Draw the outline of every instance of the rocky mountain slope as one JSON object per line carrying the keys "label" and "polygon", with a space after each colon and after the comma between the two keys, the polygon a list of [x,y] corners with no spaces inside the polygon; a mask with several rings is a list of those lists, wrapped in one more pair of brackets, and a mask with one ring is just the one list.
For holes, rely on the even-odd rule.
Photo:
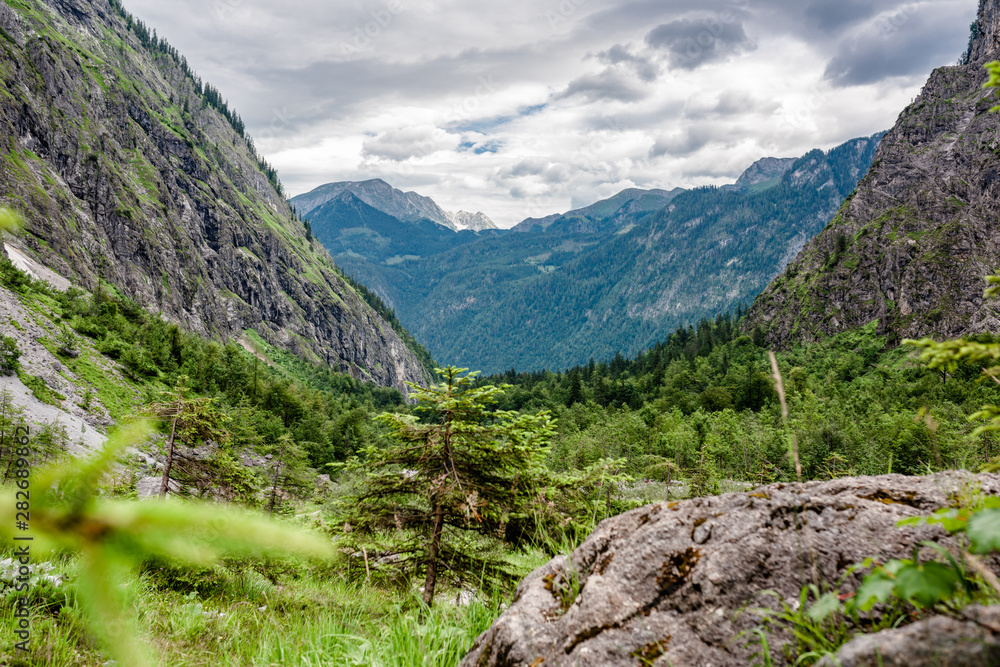
{"label": "rocky mountain slope", "polygon": [[323,185],[307,193],[295,197],[290,201],[303,215],[312,218],[311,213],[328,202],[346,193],[351,194],[372,207],[405,222],[416,222],[422,220],[429,220],[455,231],[468,230],[496,229],[496,225],[482,212],[472,213],[461,211],[454,213],[445,211],[429,197],[425,197],[413,192],[404,192],[393,187],[381,179],[372,179],[367,181],[355,182],[339,182]]}
{"label": "rocky mountain slope", "polygon": [[405,221],[366,202],[350,191],[343,191],[308,213],[313,235],[329,250],[341,267],[350,272],[359,260],[392,266],[402,262],[427,257],[476,240],[480,235],[468,230],[457,232],[426,218],[413,221]]}
{"label": "rocky mountain slope", "polygon": [[749,303],[830,218],[871,164],[880,135],[853,140],[828,152],[814,151],[794,161],[766,159],[753,165],[738,185],[690,190],[626,190],[608,199],[565,214],[524,221],[514,229],[455,233],[427,221],[422,225],[401,221],[352,197],[333,199],[308,214],[315,234],[330,250],[341,267],[377,292],[435,357],[487,372],[562,368],[623,354],[635,355],[678,328]]}
{"label": "rocky mountain slope", "polygon": [[757,161],[740,176],[734,186],[741,188],[748,188],[755,185],[759,185],[780,177],[795,164],[795,158],[777,158],[767,157]]}
{"label": "rocky mountain slope", "polygon": [[448,213],[447,216],[452,227],[457,231],[469,230],[474,231],[480,231],[490,229],[497,229],[496,224],[484,213],[480,212],[472,213],[465,211],[459,211],[454,213]]}
{"label": "rocky mountain slope", "polygon": [[[605,520],[571,556],[559,556],[521,581],[510,607],[477,641],[462,663],[463,667],[526,667],[530,665],[589,667],[652,665],[735,667],[771,663],[751,654],[762,648],[753,635],[737,636],[761,622],[752,609],[777,605],[769,590],[789,604],[796,604],[803,586],[824,581],[844,596],[856,591],[863,574],[847,569],[871,556],[883,563],[893,558],[910,558],[916,548],[924,558],[938,553],[924,544],[925,540],[954,550],[958,543],[938,525],[898,527],[896,522],[949,506],[971,484],[979,485],[984,494],[1000,494],[1000,475],[949,472],[922,478],[897,475],[766,486],[751,492],[651,505]],[[954,662],[900,660],[885,665],[989,665],[1000,649],[992,636],[989,655],[977,654],[974,640],[964,642],[977,660],[964,653]],[[789,635],[772,637],[770,647],[772,664],[784,664],[779,640],[794,641]],[[952,647],[952,637],[937,636],[938,647]],[[870,661],[854,660],[842,664],[882,665],[869,654]]]}
{"label": "rocky mountain slope", "polygon": [[1000,115],[988,111],[997,101],[996,93],[981,89],[987,78],[982,65],[1000,56],[1000,1],[983,0],[968,64],[935,69],[918,98],[904,110],[881,144],[872,168],[851,198],[819,236],[813,239],[757,300],[750,313],[750,326],[765,326],[769,342],[783,345],[861,326],[876,319],[893,340],[923,336],[952,337],[971,332],[997,331],[1000,326],[1000,302],[983,300],[984,277],[1000,268],[1000,229],[996,224],[1000,194]]}
{"label": "rocky mountain slope", "polygon": [[274,170],[257,155],[238,115],[227,106],[218,90],[202,82],[172,47],[130,16],[116,0],[11,0],[0,4],[0,76],[4,83],[0,97],[0,204],[20,210],[27,222],[27,232],[11,242],[22,252],[88,290],[102,283],[199,333],[235,339],[252,328],[268,341],[381,384],[404,388],[404,381],[423,381],[425,369],[400,337],[338,274],[324,248],[307,240],[305,229],[284,200]]}

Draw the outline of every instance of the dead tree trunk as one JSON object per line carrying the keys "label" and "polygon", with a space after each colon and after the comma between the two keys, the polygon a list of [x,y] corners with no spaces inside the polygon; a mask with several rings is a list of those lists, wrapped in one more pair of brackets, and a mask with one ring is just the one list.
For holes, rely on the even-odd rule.
{"label": "dead tree trunk", "polygon": [[172,429],[169,442],[159,494],[160,499],[164,499],[168,490],[175,449],[175,442],[177,422],[179,417],[179,413],[174,416],[172,423]]}
{"label": "dead tree trunk", "polygon": [[435,513],[428,558],[426,580],[425,580],[423,600],[426,605],[431,606],[433,599],[437,573],[437,561],[439,557],[440,544],[443,526],[443,508],[440,502],[435,502]]}

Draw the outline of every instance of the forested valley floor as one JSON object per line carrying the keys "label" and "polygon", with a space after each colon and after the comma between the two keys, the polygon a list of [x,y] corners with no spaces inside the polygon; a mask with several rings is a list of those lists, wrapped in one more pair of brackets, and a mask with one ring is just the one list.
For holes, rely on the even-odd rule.
{"label": "forested valley floor", "polygon": [[[784,422],[761,331],[740,334],[740,313],[680,330],[633,360],[618,357],[561,372],[516,373],[478,379],[451,368],[468,403],[457,402],[460,390],[408,404],[401,395],[304,362],[255,338],[254,351],[197,338],[108,290],[59,292],[7,264],[0,267],[0,279],[48,335],[39,339],[83,390],[80,407],[124,423],[141,416],[153,420],[153,436],[135,446],[144,455],[122,457],[100,477],[87,502],[136,504],[140,479],[159,477],[172,430],[178,454],[170,479],[174,507],[227,504],[274,517],[279,524],[331,540],[335,549],[323,558],[235,549],[202,563],[173,547],[140,547],[121,571],[121,602],[136,615],[139,643],[156,648],[166,664],[453,664],[499,612],[517,580],[554,555],[571,550],[603,519],[643,504],[729,492],[797,478],[789,443],[794,437],[804,479],[981,468],[1000,453],[992,433],[977,434],[971,417],[982,405],[1000,402],[1000,387],[982,372],[989,363],[962,361],[949,370],[929,370],[911,345],[889,346],[876,325],[777,353],[790,415]],[[484,425],[500,424],[494,439],[522,448],[524,465],[496,472],[514,491],[499,515],[464,490],[454,498],[455,524],[444,528],[436,593],[426,605],[426,513],[436,496],[417,487],[420,476],[392,466],[399,443],[416,442],[446,421],[474,435],[456,442],[454,460],[482,455]],[[29,663],[8,651],[9,664],[104,664],[113,645],[94,630],[94,620],[108,611],[79,599],[91,564],[69,548],[58,549],[37,567],[31,597],[34,619]],[[16,340],[6,338],[1,361],[42,401],[58,405],[67,399],[20,366]],[[54,427],[31,451],[33,470],[59,465],[72,443]],[[14,632],[16,562],[7,559],[0,633]],[[9,434],[25,419],[6,392],[0,401],[0,429]],[[388,472],[415,480],[413,488],[373,489],[372,474]],[[11,484],[20,452],[5,440],[0,467]],[[68,496],[47,499],[51,511]]]}

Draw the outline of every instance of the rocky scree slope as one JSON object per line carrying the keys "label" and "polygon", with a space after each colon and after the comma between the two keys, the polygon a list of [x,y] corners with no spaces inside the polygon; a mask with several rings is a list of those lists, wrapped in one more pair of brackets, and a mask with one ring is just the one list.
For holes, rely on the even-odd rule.
{"label": "rocky scree slope", "polygon": [[988,111],[998,100],[995,92],[983,90],[985,62],[1000,57],[1000,0],[984,0],[979,8],[978,35],[972,43],[970,64],[936,69],[916,100],[902,112],[894,128],[884,137],[871,169],[854,193],[828,225],[763,292],[751,309],[748,327],[765,326],[769,343],[783,346],[858,327],[878,319],[881,332],[890,334],[890,340],[924,336],[951,337],[999,329],[1000,302],[983,300],[984,279],[1000,267],[1000,204],[1000,115]]}
{"label": "rocky scree slope", "polygon": [[[952,550],[959,546],[940,526],[896,527],[900,519],[924,515],[953,504],[977,484],[984,495],[1000,493],[1000,475],[950,472],[927,477],[886,476],[764,486],[755,491],[646,506],[606,520],[570,557],[560,555],[527,577],[517,588],[512,604],[478,640],[461,664],[465,667],[593,667],[649,665],[744,667],[758,648],[737,636],[760,622],[751,609],[775,605],[775,600],[762,592],[773,591],[790,604],[797,602],[802,586],[820,581],[834,586],[852,565],[874,556],[881,561],[912,557],[913,549],[927,539]],[[772,658],[778,665],[783,659],[779,645],[791,636],[771,637]],[[855,592],[862,578],[856,573],[846,577],[839,592]],[[936,550],[920,546],[922,559],[939,556]],[[998,562],[992,558],[988,564],[996,571]]]}
{"label": "rocky scree slope", "polygon": [[105,0],[8,0],[0,6],[0,177],[3,183],[0,203],[23,212],[28,230],[12,243],[50,268],[91,290],[101,282],[201,334],[234,338],[251,328],[271,343],[380,384],[405,390],[404,381],[423,382],[426,373],[413,352],[337,273],[325,249],[307,241],[303,225],[295,217],[249,141],[234,129],[243,122],[229,120],[207,103],[207,92],[175,51],[142,44],[137,27],[119,5]]}

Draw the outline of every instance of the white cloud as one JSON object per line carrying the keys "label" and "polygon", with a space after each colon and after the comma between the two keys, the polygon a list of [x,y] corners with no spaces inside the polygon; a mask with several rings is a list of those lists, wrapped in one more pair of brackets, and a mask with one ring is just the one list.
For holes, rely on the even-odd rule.
{"label": "white cloud", "polygon": [[127,7],[177,47],[205,79],[217,86],[237,110],[292,194],[332,181],[382,177],[397,187],[434,197],[446,210],[482,210],[503,226],[588,203],[627,187],[671,187],[730,182],[750,163],[764,155],[795,156],[889,127],[922,84],[931,67],[953,63],[964,47],[976,0],[842,0],[511,0],[505,3],[470,3],[465,0],[289,0],[279,4],[257,0],[127,0]]}
{"label": "white cloud", "polygon": [[419,126],[387,131],[362,143],[362,155],[366,158],[381,158],[401,162],[414,158],[428,158],[442,151],[454,149],[459,144],[458,138],[434,126]]}

